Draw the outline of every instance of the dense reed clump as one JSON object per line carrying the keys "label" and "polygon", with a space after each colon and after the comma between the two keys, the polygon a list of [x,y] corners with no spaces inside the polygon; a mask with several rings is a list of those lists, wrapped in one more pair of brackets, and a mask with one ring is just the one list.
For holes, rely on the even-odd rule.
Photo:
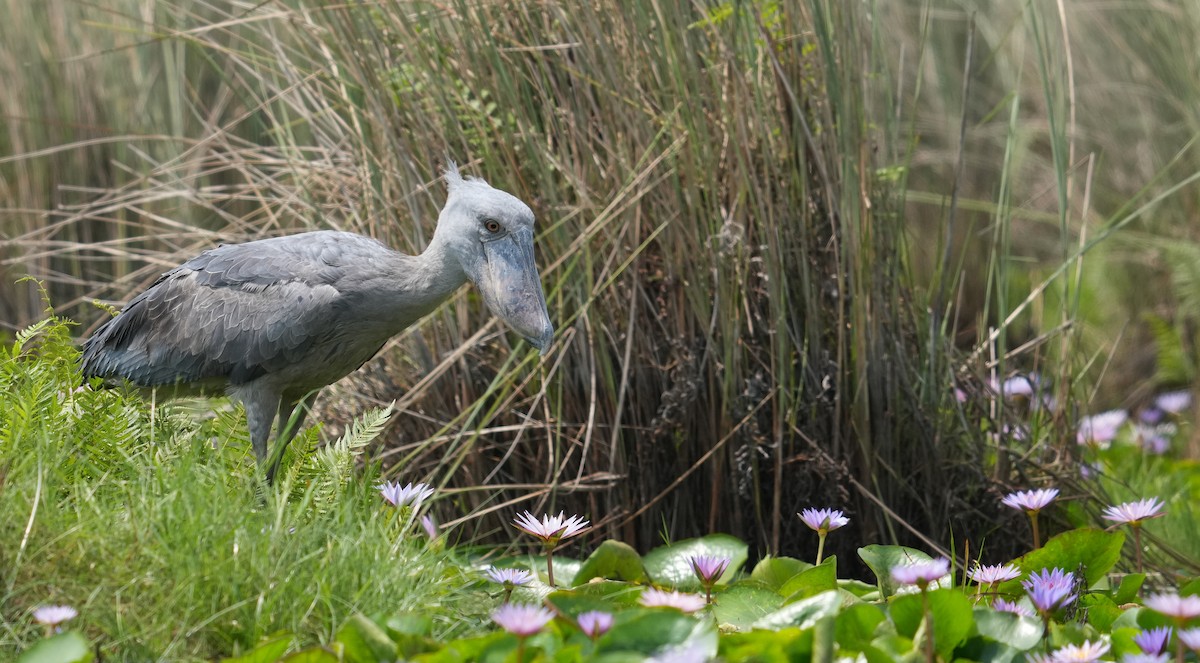
{"label": "dense reed clump", "polygon": [[[358,230],[412,253],[424,247],[442,194],[436,172],[447,155],[530,203],[538,215],[540,262],[559,337],[546,359],[501,348],[510,338],[464,293],[324,398],[322,418],[345,419],[373,401],[401,399],[381,453],[386,463],[461,491],[443,516],[466,517],[466,536],[484,536],[506,527],[499,505],[515,499],[534,511],[564,508],[589,515],[595,530],[646,548],[658,539],[718,530],[742,534],[759,554],[813,546],[804,524],[786,516],[813,502],[845,504],[858,535],[831,539],[834,553],[842,540],[945,541],[950,530],[981,538],[999,514],[989,493],[983,430],[994,411],[957,407],[953,384],[987,400],[978,386],[1008,348],[984,330],[970,362],[952,361],[967,266],[946,251],[933,288],[914,286],[904,201],[911,131],[905,69],[894,64],[874,6],[833,2],[595,3],[228,3],[164,0],[154,3],[123,2],[103,11],[67,2],[23,9],[31,49],[51,38],[50,80],[66,75],[111,116],[97,120],[111,141],[84,124],[76,147],[40,157],[34,147],[77,138],[56,133],[13,148],[28,155],[0,162],[15,181],[72,195],[50,206],[32,192],[3,198],[31,210],[9,220],[10,272],[42,276],[63,310],[91,325],[102,314],[83,304],[94,297],[117,301],[184,256],[217,243],[323,226]],[[1059,247],[1075,246],[1071,208],[1059,204]],[[89,74],[117,70],[115,105]],[[45,161],[68,154],[88,162],[61,175]],[[994,238],[997,265],[1007,258],[1004,235]],[[1056,293],[1069,315],[1076,290]],[[100,30],[104,43],[73,38]]]}

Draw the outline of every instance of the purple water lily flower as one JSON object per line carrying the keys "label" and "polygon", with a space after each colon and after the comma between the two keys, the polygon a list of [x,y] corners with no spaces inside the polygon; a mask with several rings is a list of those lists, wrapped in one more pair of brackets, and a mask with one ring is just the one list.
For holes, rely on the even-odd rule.
{"label": "purple water lily flower", "polygon": [[1055,488],[1013,492],[1002,498],[1001,503],[1014,509],[1036,514],[1053,502],[1059,495],[1059,490]]}
{"label": "purple water lily flower", "polygon": [[485,571],[485,575],[493,582],[503,585],[508,588],[523,586],[531,582],[535,576],[529,571],[524,569],[512,568],[499,568],[492,566]]}
{"label": "purple water lily flower", "polygon": [[1124,410],[1113,410],[1082,418],[1078,427],[1077,440],[1079,444],[1094,446],[1098,448],[1106,448],[1111,441],[1116,438],[1120,428],[1126,423],[1129,417],[1128,412]]}
{"label": "purple water lily flower", "polygon": [[78,614],[77,610],[71,606],[61,605],[49,605],[36,608],[33,612],[33,616],[34,620],[41,624],[53,627],[75,618]]}
{"label": "purple water lily flower", "polygon": [[697,555],[690,558],[691,565],[694,572],[703,585],[712,585],[722,576],[731,562],[731,558],[705,555]]}
{"label": "purple water lily flower", "polygon": [[999,387],[999,393],[1004,396],[1009,398],[1016,397],[1028,397],[1033,395],[1036,389],[1037,381],[1037,375],[1028,376],[1020,375],[1015,375],[1004,380]]}
{"label": "purple water lily flower", "polygon": [[825,508],[821,509],[807,508],[797,514],[806,525],[818,533],[819,539],[818,550],[815,563],[819,565],[822,561],[825,542],[828,533],[849,524],[849,519],[839,510]]}
{"label": "purple water lily flower", "polygon": [[1171,658],[1169,654],[1165,653],[1155,654],[1148,654],[1144,653],[1125,653],[1121,659],[1121,663],[1170,663]]}
{"label": "purple water lily flower", "polygon": [[810,528],[819,533],[833,531],[849,524],[849,519],[839,510],[825,508],[821,509],[806,508],[798,514],[802,521]]}
{"label": "purple water lily flower", "polygon": [[654,588],[647,588],[641,595],[639,601],[641,605],[648,607],[666,607],[678,609],[686,613],[696,612],[708,604],[704,597],[695,594],[681,593],[677,591],[667,591]]}
{"label": "purple water lily flower", "polygon": [[1053,655],[1053,660],[1059,663],[1091,663],[1098,660],[1109,651],[1110,647],[1109,643],[1102,641],[1093,642],[1086,641],[1079,645],[1069,644],[1055,651]]}
{"label": "purple water lily flower", "polygon": [[731,562],[731,558],[705,555],[698,555],[690,558],[693,571],[705,590],[707,603],[712,603],[712,588],[724,573]]}
{"label": "purple water lily flower", "polygon": [[1143,450],[1152,455],[1162,455],[1170,449],[1170,439],[1175,433],[1174,426],[1170,424],[1159,426],[1153,426],[1139,425],[1134,427],[1135,437],[1138,444]]}
{"label": "purple water lily flower", "polygon": [[386,482],[378,487],[384,499],[397,508],[408,506],[416,509],[429,497],[435,493],[434,489],[423,483],[410,483],[402,487],[398,482]]}
{"label": "purple water lily flower", "polygon": [[576,515],[567,518],[562,511],[556,516],[544,515],[540,521],[529,512],[525,511],[514,519],[514,525],[519,529],[543,541],[547,547],[553,547],[562,541],[581,534],[587,530],[589,522]]}
{"label": "purple water lily flower", "polygon": [[1134,642],[1145,654],[1159,654],[1165,651],[1170,639],[1172,632],[1172,628],[1163,626],[1142,631],[1133,637]]}
{"label": "purple water lily flower", "polygon": [[1073,601],[1076,597],[1073,593],[1075,578],[1073,573],[1067,572],[1060,568],[1044,569],[1039,573],[1031,574],[1029,578],[1022,583],[1036,609],[1042,613],[1048,613]]}
{"label": "purple water lily flower", "polygon": [[553,550],[563,541],[588,531],[589,522],[576,515],[565,517],[563,510],[556,516],[544,515],[540,521],[529,512],[525,511],[514,519],[514,526],[523,531],[541,540],[546,553],[547,571],[547,581],[551,588],[555,586],[553,567]]}
{"label": "purple water lily flower", "polygon": [[675,645],[669,645],[655,652],[654,656],[644,659],[646,663],[707,663],[712,659],[706,643],[701,639],[689,639],[682,643]]}
{"label": "purple water lily flower", "polygon": [[1153,497],[1134,502],[1130,502],[1108,507],[1104,510],[1102,517],[1119,524],[1139,525],[1145,520],[1160,517],[1166,515],[1162,510],[1165,505],[1158,501],[1157,497]]}
{"label": "purple water lily flower", "polygon": [[911,563],[898,565],[891,569],[891,577],[898,583],[909,585],[915,585],[923,589],[929,584],[949,574],[949,560],[945,558],[937,558],[939,559],[915,561]]}
{"label": "purple water lily flower", "polygon": [[1167,413],[1160,408],[1154,405],[1150,405],[1139,410],[1137,414],[1137,418],[1140,423],[1147,426],[1153,426],[1161,422],[1165,418]]}
{"label": "purple water lily flower", "polygon": [[1154,405],[1165,412],[1173,414],[1178,414],[1190,408],[1192,401],[1192,394],[1186,390],[1167,392],[1159,395],[1155,398]]}
{"label": "purple water lily flower", "polygon": [[1023,605],[1000,598],[993,600],[992,607],[993,609],[1000,612],[1006,612],[1026,617],[1033,617],[1034,613]]}
{"label": "purple water lily flower", "polygon": [[1200,616],[1200,596],[1181,596],[1176,593],[1160,593],[1147,596],[1143,602],[1146,607],[1159,613],[1180,620],[1186,620]]}
{"label": "purple water lily flower", "polygon": [[1166,515],[1162,510],[1165,505],[1156,498],[1149,498],[1143,500],[1107,507],[1102,514],[1102,518],[1115,522],[1114,526],[1121,524],[1129,524],[1133,531],[1134,539],[1136,569],[1141,572],[1143,568],[1142,546],[1141,539],[1141,527],[1144,521]]}
{"label": "purple water lily flower", "polygon": [[426,514],[421,517],[420,522],[423,529],[430,540],[433,540],[437,538],[438,534],[436,523],[430,515]]}
{"label": "purple water lily flower", "polygon": [[521,638],[530,636],[537,633],[554,618],[554,613],[540,605],[528,604],[508,603],[501,606],[492,613],[492,619],[508,632]]}
{"label": "purple water lily flower", "polygon": [[611,613],[600,611],[588,611],[579,615],[577,619],[577,623],[583,633],[593,640],[594,640],[606,633],[612,626],[614,621],[614,617]]}
{"label": "purple water lily flower", "polygon": [[1053,502],[1059,495],[1058,489],[1054,488],[1023,491],[1016,491],[1004,497],[1001,501],[1005,506],[1025,512],[1030,520],[1034,548],[1040,547],[1040,538],[1038,524],[1038,516],[1041,510]]}
{"label": "purple water lily flower", "polygon": [[1180,642],[1189,649],[1196,652],[1200,652],[1200,628],[1193,628],[1189,629],[1180,630],[1177,635]]}
{"label": "purple water lily flower", "polygon": [[980,584],[991,584],[1016,579],[1023,573],[1018,568],[1010,564],[1004,565],[995,565],[983,566],[978,564],[968,573],[968,577]]}

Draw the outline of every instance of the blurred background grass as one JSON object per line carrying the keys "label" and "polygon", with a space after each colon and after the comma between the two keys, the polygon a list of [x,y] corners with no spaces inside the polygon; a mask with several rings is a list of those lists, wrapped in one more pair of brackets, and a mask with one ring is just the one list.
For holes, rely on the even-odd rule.
{"label": "blurred background grass", "polygon": [[[989,535],[1024,522],[995,503],[1000,492],[1070,468],[1077,417],[1110,406],[1136,408],[1160,389],[1192,384],[1200,297],[1200,244],[1194,219],[1200,11],[1194,4],[768,1],[601,3],[471,1],[358,3],[119,0],[99,5],[68,0],[0,0],[9,20],[0,23],[3,132],[0,137],[1,316],[14,329],[42,316],[43,305],[24,273],[44,280],[58,311],[92,329],[104,315],[90,301],[120,302],[183,258],[212,245],[314,228],[354,229],[416,253],[430,236],[443,193],[437,175],[447,156],[528,202],[539,216],[539,259],[559,338],[544,361],[510,338],[467,290],[322,398],[320,418],[335,425],[372,405],[400,399],[379,453],[392,472],[461,490],[440,506],[468,540],[503,532],[514,508],[567,510],[589,515],[598,530],[639,547],[716,530],[743,536],[756,552],[811,556],[817,542],[793,514],[805,506],[845,507],[854,534],[830,538],[832,550],[848,560],[861,542],[899,542],[921,547],[987,539],[993,553],[1019,552],[1020,541]],[[1031,414],[986,395],[985,385],[1017,371],[1038,373],[1058,405],[1037,411],[1027,435],[1004,432]]]}

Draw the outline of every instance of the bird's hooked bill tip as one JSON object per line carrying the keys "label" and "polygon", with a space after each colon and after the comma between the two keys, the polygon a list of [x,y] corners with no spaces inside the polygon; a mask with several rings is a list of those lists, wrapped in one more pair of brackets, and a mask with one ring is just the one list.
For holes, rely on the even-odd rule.
{"label": "bird's hooked bill tip", "polygon": [[532,345],[539,350],[539,355],[545,356],[548,352],[553,340],[553,327],[547,326],[544,332],[539,337],[526,337],[527,341]]}

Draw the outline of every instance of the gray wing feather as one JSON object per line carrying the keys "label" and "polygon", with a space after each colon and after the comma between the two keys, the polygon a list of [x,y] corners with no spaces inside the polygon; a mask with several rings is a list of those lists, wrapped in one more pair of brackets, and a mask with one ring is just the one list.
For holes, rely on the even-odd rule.
{"label": "gray wing feather", "polygon": [[311,345],[330,333],[329,323],[345,300],[340,287],[349,272],[370,262],[372,256],[387,249],[371,239],[346,233],[320,232],[214,248],[165,273],[148,289],[130,301],[121,314],[106,323],[84,343],[83,375],[127,379],[142,387],[224,380],[237,385],[300,360]]}

